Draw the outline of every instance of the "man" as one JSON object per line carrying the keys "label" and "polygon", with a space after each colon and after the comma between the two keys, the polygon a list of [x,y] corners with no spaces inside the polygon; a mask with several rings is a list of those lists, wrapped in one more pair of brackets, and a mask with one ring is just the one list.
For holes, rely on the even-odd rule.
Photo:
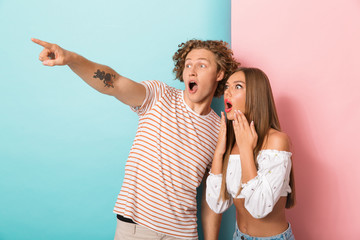
{"label": "man", "polygon": [[[48,66],[67,65],[88,84],[100,92],[113,96],[125,104],[129,105],[139,116],[139,124],[136,136],[125,167],[125,174],[123,184],[114,208],[118,222],[114,239],[197,239],[196,208],[196,189],[207,174],[216,144],[220,121],[219,117],[210,107],[213,96],[219,96],[223,93],[225,81],[238,66],[232,56],[232,52],[224,41],[209,41],[191,40],[180,45],[173,58],[175,65],[174,71],[177,78],[185,83],[185,91],[178,90],[158,81],[147,81],[138,83],[118,74],[112,68],[92,62],[77,54],[63,49],[57,45],[35,39],[31,40],[44,47],[38,59]],[[203,196],[202,215],[205,239],[215,239],[219,230],[217,222],[222,220],[208,208]]]}

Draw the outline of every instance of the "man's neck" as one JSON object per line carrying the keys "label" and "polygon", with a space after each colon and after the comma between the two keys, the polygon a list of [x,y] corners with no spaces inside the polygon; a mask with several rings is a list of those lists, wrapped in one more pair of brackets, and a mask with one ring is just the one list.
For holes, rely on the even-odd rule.
{"label": "man's neck", "polygon": [[193,110],[196,113],[200,115],[206,115],[210,113],[211,109],[212,96],[200,102],[192,102],[188,97],[185,92],[184,90],[183,92],[184,100],[187,106]]}

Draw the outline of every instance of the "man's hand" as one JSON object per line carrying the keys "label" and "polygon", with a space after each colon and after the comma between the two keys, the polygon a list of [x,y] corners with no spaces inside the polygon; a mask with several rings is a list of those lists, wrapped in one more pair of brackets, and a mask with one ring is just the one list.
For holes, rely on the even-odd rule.
{"label": "man's hand", "polygon": [[44,47],[39,56],[39,60],[43,63],[43,65],[49,66],[64,65],[68,65],[70,62],[71,56],[71,52],[68,51],[55,44],[54,44],[37,39],[33,38],[31,40],[35,43],[43,47]]}

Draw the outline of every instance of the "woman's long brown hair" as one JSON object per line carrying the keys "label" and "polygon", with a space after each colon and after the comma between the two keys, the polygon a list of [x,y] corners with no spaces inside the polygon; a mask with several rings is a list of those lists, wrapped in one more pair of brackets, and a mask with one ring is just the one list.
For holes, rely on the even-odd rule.
{"label": "woman's long brown hair", "polygon": [[[257,167],[256,157],[257,157],[267,138],[270,129],[272,128],[276,130],[281,131],[280,125],[272,92],[269,80],[265,73],[259,69],[255,68],[239,68],[234,72],[238,72],[240,71],[244,73],[246,82],[246,91],[245,114],[246,117],[249,122],[254,121],[255,128],[258,136],[258,140],[254,150],[254,160]],[[226,147],[226,151],[223,157],[222,181],[220,198],[224,200],[229,198],[226,188],[226,178],[227,168],[231,151],[235,143],[235,136],[232,121],[227,120]],[[290,186],[292,191],[287,197],[286,208],[291,208],[295,203],[295,188],[293,172],[293,168],[291,168],[290,179]]]}

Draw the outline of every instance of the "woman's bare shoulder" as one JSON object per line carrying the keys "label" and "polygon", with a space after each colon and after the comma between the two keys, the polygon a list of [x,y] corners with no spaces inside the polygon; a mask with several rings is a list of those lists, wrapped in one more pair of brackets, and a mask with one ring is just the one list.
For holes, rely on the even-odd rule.
{"label": "woman's bare shoulder", "polygon": [[290,151],[290,140],[287,134],[283,132],[274,129],[270,129],[268,135],[267,134],[267,139],[265,142],[265,147],[264,145],[263,149],[272,149],[282,151]]}

